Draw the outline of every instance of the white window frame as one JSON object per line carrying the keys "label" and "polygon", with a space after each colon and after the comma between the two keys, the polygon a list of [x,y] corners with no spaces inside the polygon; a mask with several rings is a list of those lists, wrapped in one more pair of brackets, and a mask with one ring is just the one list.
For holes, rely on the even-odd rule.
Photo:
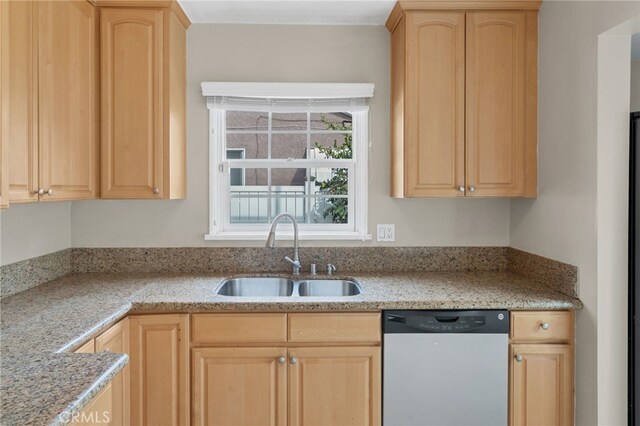
{"label": "white window frame", "polygon": [[[226,148],[226,152],[230,151],[237,152],[241,152],[242,156],[241,158],[244,159],[246,154],[245,153],[245,148]],[[245,168],[242,168],[242,185],[246,184],[245,183],[246,177],[246,172]]]}
{"label": "white window frame", "polygon": [[[242,166],[251,168],[278,167],[320,168],[344,166],[349,169],[349,185],[348,224],[299,224],[300,240],[368,240],[372,238],[368,231],[368,152],[370,147],[369,136],[369,108],[366,100],[373,95],[373,84],[327,83],[238,83],[202,82],[202,89],[209,111],[209,232],[204,236],[205,240],[262,240],[266,238],[269,224],[231,224],[229,215],[230,189],[228,180],[224,175],[233,167],[234,161],[226,159],[226,133],[225,114],[227,110],[237,110],[276,112],[350,112],[353,118],[352,134],[353,148],[353,160],[276,159],[251,161],[242,159]],[[279,228],[279,238],[293,239],[293,227],[284,223]]]}

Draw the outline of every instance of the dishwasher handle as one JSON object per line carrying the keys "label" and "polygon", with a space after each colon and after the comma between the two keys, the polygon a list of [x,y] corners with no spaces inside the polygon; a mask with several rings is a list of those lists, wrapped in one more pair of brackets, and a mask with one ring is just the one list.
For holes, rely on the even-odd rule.
{"label": "dishwasher handle", "polygon": [[436,315],[435,320],[441,323],[453,323],[457,322],[460,318],[459,316],[437,316]]}

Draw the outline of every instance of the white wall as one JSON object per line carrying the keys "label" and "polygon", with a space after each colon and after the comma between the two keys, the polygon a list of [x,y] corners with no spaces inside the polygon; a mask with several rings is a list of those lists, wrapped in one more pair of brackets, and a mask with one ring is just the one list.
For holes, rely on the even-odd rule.
{"label": "white wall", "polygon": [[[511,205],[510,238],[512,246],[577,265],[579,269],[579,295],[586,307],[577,314],[577,367],[576,378],[577,416],[576,425],[615,424],[626,413],[610,413],[617,408],[606,404],[611,398],[598,399],[598,374],[607,374],[606,367],[597,360],[598,344],[597,323],[598,319],[597,242],[597,133],[598,35],[635,15],[640,14],[640,4],[636,2],[572,2],[544,2],[540,14],[539,31],[539,197],[534,200],[512,200]],[[601,390],[610,393],[624,402],[626,394],[620,399],[621,388]]]}
{"label": "white wall", "polygon": [[[200,81],[357,82],[375,83],[375,95],[371,103],[371,154],[369,206],[369,232],[374,232],[376,223],[396,223],[396,245],[507,245],[509,241],[509,200],[396,200],[389,198],[389,34],[383,26],[306,26],[193,24],[188,33],[187,100],[188,120],[188,198],[182,201],[107,201],[75,202],[72,207],[72,244],[79,247],[102,246],[178,246],[231,245],[224,242],[205,242],[202,237],[208,230],[207,160],[208,156],[208,113],[200,89]],[[262,242],[243,243],[237,241],[234,245],[262,245]],[[344,244],[364,244],[359,241]],[[332,241],[324,245],[340,244]]]}
{"label": "white wall", "polygon": [[631,63],[631,91],[630,89],[631,96],[630,103],[631,107],[631,111],[640,111],[640,59],[634,59]]}
{"label": "white wall", "polygon": [[598,106],[597,219],[598,261],[597,265],[598,293],[597,315],[598,319],[598,417],[601,424],[625,424],[626,419],[627,352],[619,349],[627,347],[628,255],[629,134],[631,33],[628,28],[640,29],[640,9],[638,16],[631,21],[632,25],[624,23],[598,36]]}
{"label": "white wall", "polygon": [[71,203],[67,202],[56,203],[12,204],[9,209],[0,212],[0,265],[4,265],[53,252],[71,247],[71,228],[70,223]]}

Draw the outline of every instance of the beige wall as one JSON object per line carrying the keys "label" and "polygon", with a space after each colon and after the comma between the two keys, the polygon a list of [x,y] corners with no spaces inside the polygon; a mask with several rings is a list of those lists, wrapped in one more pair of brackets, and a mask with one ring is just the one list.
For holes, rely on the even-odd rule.
{"label": "beige wall", "polygon": [[577,425],[597,425],[600,413],[600,424],[615,424],[623,413],[612,413],[608,410],[618,408],[603,405],[609,398],[598,399],[598,393],[624,394],[624,384],[615,389],[599,389],[597,377],[601,374],[607,374],[606,367],[597,361],[598,339],[597,222],[597,105],[598,35],[640,13],[640,5],[636,2],[544,2],[540,13],[539,36],[539,197],[534,200],[512,200],[511,205],[510,237],[512,246],[577,265],[579,269],[579,295],[586,307],[577,314],[577,378],[576,385],[577,407]]}
{"label": "beige wall", "polygon": [[640,59],[636,59],[631,62],[631,98],[630,103],[631,107],[631,111],[640,111]]}
{"label": "beige wall", "polygon": [[4,265],[71,247],[71,228],[70,223],[71,203],[66,202],[58,203],[14,204],[8,210],[0,212],[0,265]]}
{"label": "beige wall", "polygon": [[[369,192],[369,232],[374,233],[376,223],[396,223],[396,245],[507,245],[509,241],[509,200],[396,200],[389,197],[389,34],[383,26],[303,26],[194,24],[188,32],[188,72],[187,91],[188,123],[188,199],[181,201],[99,201],[73,203],[72,210],[72,242],[74,246],[192,246],[231,245],[224,242],[205,242],[202,237],[208,230],[208,114],[200,86],[200,81],[358,82],[375,83],[375,95],[371,102],[371,152]],[[263,242],[235,242],[234,245],[261,245]],[[356,241],[341,244],[361,245],[366,243]],[[340,242],[325,242],[324,245],[336,245]]]}

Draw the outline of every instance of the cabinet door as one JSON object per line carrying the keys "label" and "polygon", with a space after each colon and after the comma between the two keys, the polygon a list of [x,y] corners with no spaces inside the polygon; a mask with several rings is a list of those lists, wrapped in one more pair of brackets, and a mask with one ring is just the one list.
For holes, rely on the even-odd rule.
{"label": "cabinet door", "polygon": [[2,44],[6,37],[5,29],[8,25],[8,5],[4,2],[0,4],[0,210],[9,206],[8,175],[8,138],[4,130],[8,122],[7,118],[3,114],[4,109],[2,100],[3,98],[2,93],[6,90],[4,86],[4,81],[5,69],[8,65],[7,61],[4,57],[4,51]]}
{"label": "cabinet door", "polygon": [[38,156],[37,55],[37,9],[40,2],[24,1],[1,1],[0,6],[2,10],[1,34],[2,78],[2,138],[7,149],[9,201],[13,203],[34,201],[38,201]]}
{"label": "cabinet door", "polygon": [[286,375],[287,371],[286,349],[278,348],[205,348],[201,349],[193,349],[193,424],[198,425],[286,425]]}
{"label": "cabinet door", "polygon": [[101,47],[102,115],[101,129],[102,157],[102,198],[163,198],[163,142],[164,138],[163,115],[163,65],[164,61],[163,42],[163,12],[159,10],[140,10],[125,8],[102,8],[101,13],[100,36]]}
{"label": "cabinet door", "polygon": [[189,393],[188,362],[189,350],[187,338],[188,334],[188,316],[184,314],[163,314],[161,315],[143,315],[130,317],[130,331],[131,335],[130,352],[131,407],[130,408],[131,424],[139,426],[172,425],[189,425]]}
{"label": "cabinet door", "polygon": [[[130,424],[129,418],[130,404],[130,367],[128,363],[121,372],[111,381],[112,389],[112,403],[111,420],[114,425],[121,425],[125,426]],[[98,352],[104,351],[129,354],[130,352],[129,319],[125,318],[113,326],[95,339],[95,351]]]}
{"label": "cabinet door", "polygon": [[315,347],[313,348],[290,348],[289,353],[289,425],[379,425],[381,421],[380,413],[381,385],[380,347]]}
{"label": "cabinet door", "polygon": [[405,158],[405,196],[465,196],[459,188],[464,186],[464,118],[465,14],[461,12],[407,12],[406,17],[406,106],[405,129],[406,135]]}
{"label": "cabinet door", "polygon": [[466,170],[467,196],[513,196],[524,195],[525,174],[525,82],[527,77],[525,73],[525,12],[509,11],[467,12],[466,81]]}
{"label": "cabinet door", "polygon": [[[39,108],[40,186],[46,191],[41,201],[85,199],[95,198],[97,194],[98,176],[98,75],[97,49],[98,33],[95,7],[85,0],[67,0],[63,1],[41,2],[39,6],[38,38],[39,54],[38,70],[39,78]],[[46,194],[51,189],[51,195]]]}
{"label": "cabinet door", "polygon": [[79,412],[77,416],[72,418],[70,424],[80,424],[86,426],[107,426],[111,425],[116,426],[121,426],[111,417],[113,400],[113,386],[111,381],[108,385],[95,395],[91,401]]}
{"label": "cabinet door", "polygon": [[573,425],[573,416],[574,393],[573,386],[573,353],[571,345],[535,344],[531,345],[521,344],[513,344],[511,348],[511,359],[510,422],[511,426],[524,425]]}

